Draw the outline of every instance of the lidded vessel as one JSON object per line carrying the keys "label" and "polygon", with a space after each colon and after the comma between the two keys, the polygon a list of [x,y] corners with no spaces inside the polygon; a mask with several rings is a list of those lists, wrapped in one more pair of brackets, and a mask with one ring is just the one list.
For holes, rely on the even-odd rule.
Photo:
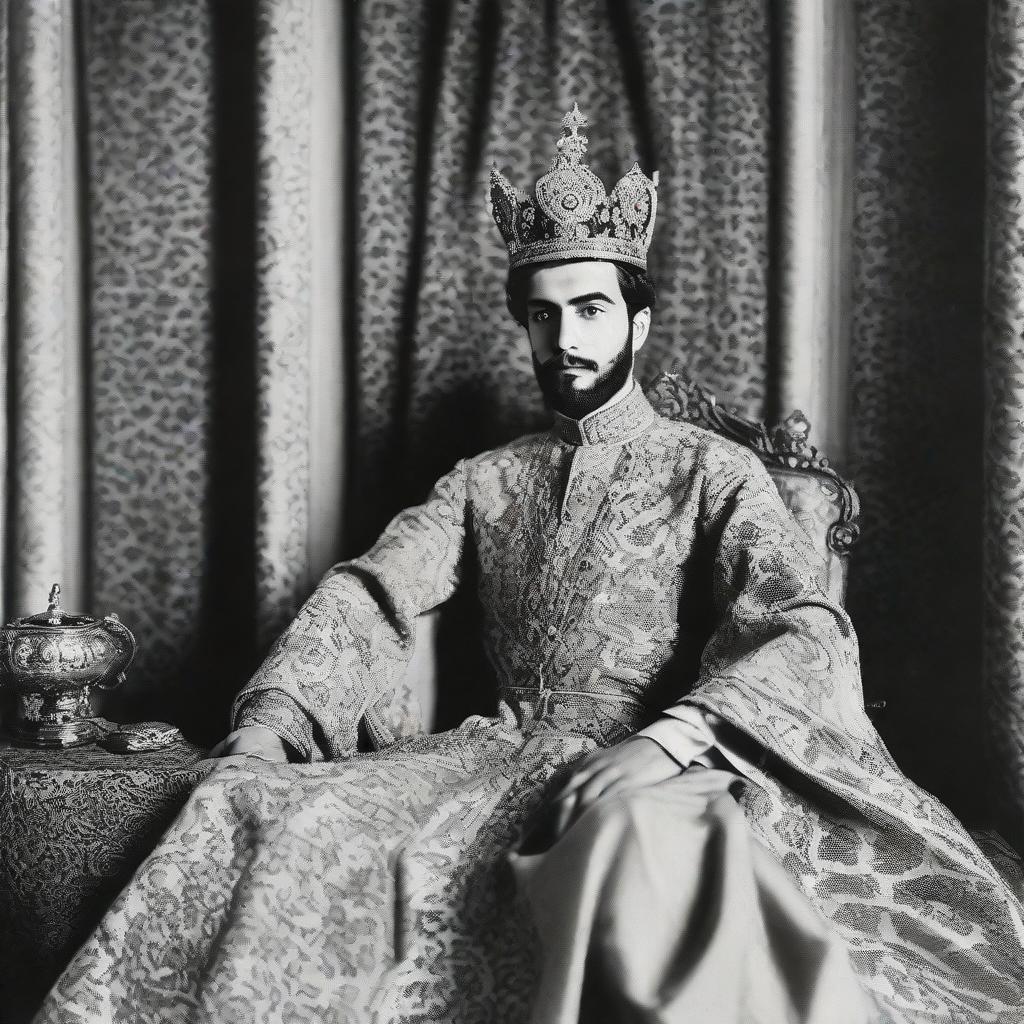
{"label": "lidded vessel", "polygon": [[94,716],[89,699],[92,686],[108,690],[122,683],[138,648],[135,637],[114,613],[98,619],[85,615],[69,614],[60,607],[60,584],[53,584],[46,611],[14,620],[0,629],[0,686],[12,693],[15,703],[14,719],[4,730],[10,740],[19,745],[43,748],[63,748],[94,742],[106,732]]}

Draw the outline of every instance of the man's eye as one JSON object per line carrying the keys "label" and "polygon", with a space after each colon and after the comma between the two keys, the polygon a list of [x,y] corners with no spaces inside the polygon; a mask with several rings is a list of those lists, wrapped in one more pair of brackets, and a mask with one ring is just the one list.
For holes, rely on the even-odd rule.
{"label": "man's eye", "polygon": [[536,323],[542,323],[547,321],[550,317],[549,311],[544,310],[536,310],[531,315],[530,319]]}
{"label": "man's eye", "polygon": [[590,305],[580,308],[580,315],[587,319],[591,319],[603,313],[603,309],[600,307]]}

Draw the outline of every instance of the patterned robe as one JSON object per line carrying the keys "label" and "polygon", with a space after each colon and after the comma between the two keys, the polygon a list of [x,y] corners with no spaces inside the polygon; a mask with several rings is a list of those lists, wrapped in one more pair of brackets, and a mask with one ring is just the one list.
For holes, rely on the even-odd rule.
{"label": "patterned robe", "polygon": [[[855,634],[844,611],[825,597],[817,581],[818,557],[751,452],[691,425],[658,417],[636,387],[625,399],[579,422],[557,418],[553,429],[458,463],[422,505],[399,514],[366,556],[336,566],[320,584],[236,703],[236,724],[265,724],[284,738],[309,763],[276,765],[250,760],[223,763],[199,789],[51,993],[39,1020],[281,1020],[515,1022],[527,1020],[544,961],[507,856],[533,824],[551,784],[583,754],[648,727],[686,733],[697,710],[715,725],[720,748],[745,779],[733,791],[756,846],[838,937],[878,1021],[1024,1021],[1024,913],[1019,899],[947,809],[902,776],[863,711]],[[404,683],[417,616],[442,603],[470,578],[477,587],[486,646],[500,698],[496,717],[472,717],[450,733],[409,737]],[[672,787],[651,822],[672,828]],[[361,723],[377,750],[356,753]]]}

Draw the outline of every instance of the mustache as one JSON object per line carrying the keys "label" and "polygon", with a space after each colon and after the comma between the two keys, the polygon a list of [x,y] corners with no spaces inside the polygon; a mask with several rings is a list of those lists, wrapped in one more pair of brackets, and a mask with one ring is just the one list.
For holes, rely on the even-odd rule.
{"label": "mustache", "polygon": [[565,351],[552,356],[542,364],[542,370],[549,372],[563,369],[574,368],[588,369],[596,372],[601,368],[596,361]]}

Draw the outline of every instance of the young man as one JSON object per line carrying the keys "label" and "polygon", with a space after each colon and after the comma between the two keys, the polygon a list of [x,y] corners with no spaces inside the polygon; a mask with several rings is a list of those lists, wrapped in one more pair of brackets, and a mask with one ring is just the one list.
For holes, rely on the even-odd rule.
{"label": "young man", "polygon": [[[853,628],[816,583],[816,556],[753,454],[700,429],[658,417],[632,379],[633,356],[647,337],[655,299],[644,270],[656,212],[656,184],[634,167],[609,195],[584,162],[583,119],[570,112],[551,171],[523,198],[495,172],[492,210],[510,251],[509,310],[528,332],[539,382],[555,414],[552,429],[458,463],[422,505],[399,514],[365,556],[332,568],[240,696],[223,753],[256,755],[227,760],[196,793],[52,993],[41,1020],[656,1021],[1005,1021],[1021,1019],[1024,922],[1020,903],[950,813],[900,774],[863,712]],[[446,734],[402,738],[403,680],[418,616],[444,602],[469,574],[476,580],[488,653],[500,699],[496,717],[473,717]],[[356,754],[361,728],[376,752]]]}

